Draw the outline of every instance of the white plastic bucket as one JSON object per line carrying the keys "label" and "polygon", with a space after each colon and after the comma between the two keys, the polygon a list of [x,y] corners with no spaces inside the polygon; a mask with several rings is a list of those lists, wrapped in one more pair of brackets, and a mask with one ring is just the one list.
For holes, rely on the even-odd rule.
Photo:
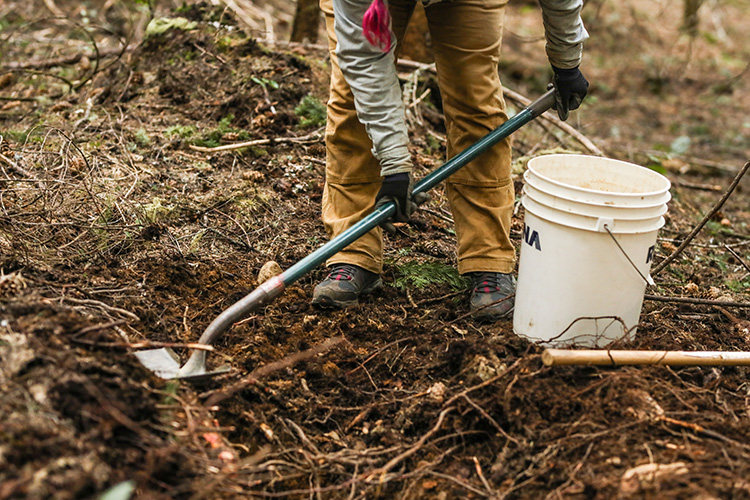
{"label": "white plastic bucket", "polygon": [[599,347],[633,334],[638,323],[658,230],[663,226],[670,194],[670,181],[654,171],[626,162],[598,157],[579,155],[549,155],[532,159],[524,176],[525,184],[521,200],[525,210],[523,241],[521,247],[513,326],[516,333],[535,341],[543,341],[552,345],[573,344]]}

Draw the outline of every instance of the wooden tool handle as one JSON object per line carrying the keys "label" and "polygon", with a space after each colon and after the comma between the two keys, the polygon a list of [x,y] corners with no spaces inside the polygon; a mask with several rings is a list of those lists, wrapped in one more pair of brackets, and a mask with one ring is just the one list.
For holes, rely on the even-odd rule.
{"label": "wooden tool handle", "polygon": [[542,354],[542,360],[545,365],[550,366],[577,365],[606,365],[610,366],[627,365],[664,365],[687,366],[691,365],[704,366],[750,366],[750,352],[693,351],[649,351],[627,350],[585,350],[563,349],[546,349]]}

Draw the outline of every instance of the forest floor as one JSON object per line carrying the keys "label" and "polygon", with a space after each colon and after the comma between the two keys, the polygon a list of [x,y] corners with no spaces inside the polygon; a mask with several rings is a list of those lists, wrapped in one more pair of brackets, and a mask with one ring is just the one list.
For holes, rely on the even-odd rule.
{"label": "forest floor", "polygon": [[[137,2],[5,1],[0,12],[0,498],[97,498],[114,485],[107,498],[393,498],[750,499],[750,372],[745,367],[547,367],[541,361],[542,346],[514,335],[511,321],[479,324],[468,315],[468,291],[455,270],[455,236],[442,188],[396,237],[386,236],[385,289],[346,311],[320,311],[309,305],[312,288],[326,273],[322,267],[299,281],[273,303],[234,325],[207,356],[211,366],[229,363],[231,372],[197,383],[157,378],[132,353],[144,346],[175,344],[180,357],[218,314],[259,285],[258,272],[271,259],[288,268],[327,241],[319,216],[324,175],[323,106],[327,96],[328,52],[319,46],[276,43],[250,37],[231,12],[203,4],[154,12]],[[679,31],[681,1],[587,1],[583,16],[590,32],[583,69],[592,83],[590,97],[568,122],[610,157],[650,166],[672,180],[672,200],[656,249],[655,264],[662,262],[719,202],[748,158],[750,124],[749,46],[741,1],[707,1],[695,39]],[[689,246],[657,276],[645,302],[636,336],[617,347],[633,349],[750,351],[750,180],[744,178]],[[520,2],[509,7],[501,72],[505,85],[524,96],[539,96],[549,79],[538,8]],[[432,72],[402,65],[405,84],[412,84],[412,148],[420,177],[444,161],[444,131]],[[592,152],[551,120],[537,120],[513,135],[517,172],[527,157],[553,151]],[[511,236],[520,244],[524,211],[519,205]],[[227,151],[200,150],[243,141],[259,142]]]}

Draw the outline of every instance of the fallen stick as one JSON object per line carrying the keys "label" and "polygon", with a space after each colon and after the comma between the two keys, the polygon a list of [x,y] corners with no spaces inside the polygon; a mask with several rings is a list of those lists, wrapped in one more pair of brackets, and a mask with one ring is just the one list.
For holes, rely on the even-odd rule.
{"label": "fallen stick", "polygon": [[654,277],[668,265],[678,256],[682,253],[710,219],[719,211],[738,185],[740,181],[750,167],[750,160],[741,168],[723,196],[717,203],[705,216],[684,240],[680,246],[672,253],[651,270],[651,276]]}
{"label": "fallen stick", "polygon": [[12,62],[7,63],[2,66],[2,69],[7,70],[14,71],[34,69],[47,69],[53,67],[75,64],[82,60],[84,56],[91,61],[102,59],[110,56],[123,54],[126,50],[132,50],[135,46],[123,47],[103,50],[89,53],[79,52],[72,55],[50,59]]}
{"label": "fallen stick", "polygon": [[750,307],[750,302],[727,301],[719,300],[705,299],[693,297],[661,296],[650,294],[645,294],[643,299],[647,300],[661,302],[684,303],[691,304],[729,307],[746,308]]}
{"label": "fallen stick", "polygon": [[[603,152],[589,139],[573,127],[559,119],[543,113],[540,118],[554,125],[575,139],[591,153],[597,156],[605,156]],[[404,59],[397,59],[397,65],[411,69],[421,70],[436,73],[436,69],[435,64],[427,64]],[[510,89],[504,86],[503,91],[504,96],[515,101],[522,106],[528,106],[532,101],[521,94]]]}
{"label": "fallen stick", "polygon": [[236,383],[228,387],[206,394],[207,398],[205,406],[210,408],[215,406],[237,392],[251,385],[258,383],[259,379],[272,373],[291,367],[300,362],[307,361],[315,358],[336,346],[345,341],[344,337],[339,336],[330,338],[307,350],[294,353],[280,360],[275,361],[255,369],[249,374]]}
{"label": "fallen stick", "polygon": [[732,351],[675,351],[599,350],[550,349],[546,349],[542,354],[542,361],[547,366],[590,365],[605,366],[638,365],[704,366],[750,366],[750,352]]}
{"label": "fallen stick", "polygon": [[260,139],[214,147],[206,147],[193,145],[189,145],[190,149],[201,152],[217,152],[234,150],[252,146],[274,144],[288,143],[290,142],[294,143],[313,142],[318,140],[324,137],[317,131],[306,136],[296,137],[287,137]]}
{"label": "fallen stick", "polygon": [[129,343],[125,342],[98,342],[84,339],[72,338],[71,341],[75,343],[99,347],[112,347],[133,349],[154,348],[174,348],[195,349],[210,352],[214,352],[214,348],[212,345],[197,343],[158,342],[152,341],[145,341]]}

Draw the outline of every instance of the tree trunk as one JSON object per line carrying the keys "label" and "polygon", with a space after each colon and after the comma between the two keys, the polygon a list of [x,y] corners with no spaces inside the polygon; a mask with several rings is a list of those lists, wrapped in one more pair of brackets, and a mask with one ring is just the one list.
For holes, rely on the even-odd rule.
{"label": "tree trunk", "polygon": [[318,5],[318,0],[297,0],[297,6],[291,36],[291,42],[302,42],[307,41],[311,43],[316,43],[318,39],[318,35],[321,15]]}
{"label": "tree trunk", "polygon": [[698,34],[699,22],[698,11],[704,0],[684,0],[683,30],[691,37],[696,37]]}

